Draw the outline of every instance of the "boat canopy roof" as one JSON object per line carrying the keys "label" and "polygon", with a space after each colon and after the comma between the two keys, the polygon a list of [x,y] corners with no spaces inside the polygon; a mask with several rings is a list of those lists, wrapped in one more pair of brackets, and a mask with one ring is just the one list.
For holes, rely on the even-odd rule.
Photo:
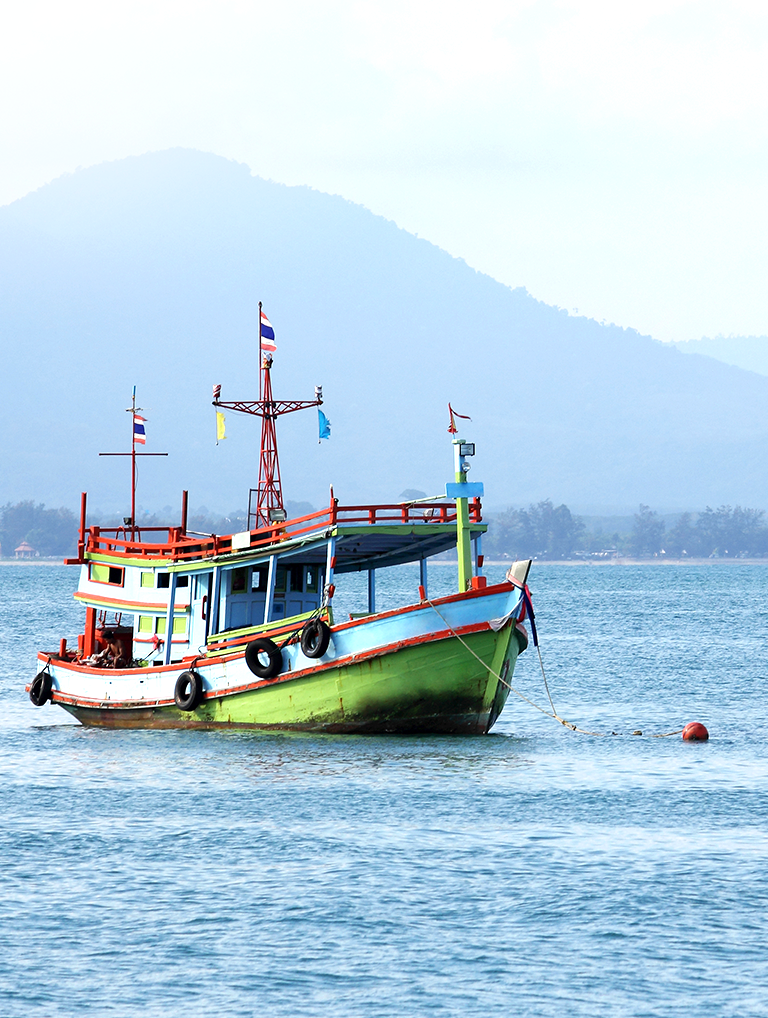
{"label": "boat canopy roof", "polygon": [[[339,527],[336,536],[336,559],[335,572],[340,573],[373,569],[405,563],[432,556],[457,546],[456,524],[438,525],[428,525],[396,525],[392,526],[376,525],[365,527]],[[473,531],[473,536],[478,536],[488,528],[480,523]]]}
{"label": "boat canopy roof", "polygon": [[[284,563],[323,564],[326,559],[328,539],[335,538],[335,569],[336,574],[382,568],[426,558],[455,547],[457,541],[456,526],[451,524],[413,525],[396,524],[392,525],[373,524],[360,526],[337,526],[329,529],[322,535],[295,539],[261,548],[254,548],[219,556],[216,564],[243,564],[266,560],[276,554]],[[169,571],[182,571],[210,567],[210,560],[169,565]],[[486,525],[479,524],[471,529],[474,537],[486,531]]]}
{"label": "boat canopy roof", "polygon": [[[138,530],[90,528],[82,535],[78,558],[68,562],[105,558],[146,567],[161,567],[173,572],[193,572],[219,565],[233,566],[267,560],[276,555],[284,562],[321,563],[326,560],[328,539],[335,539],[335,573],[371,570],[414,561],[441,553],[457,544],[456,503],[446,500],[426,505],[422,503],[341,507],[335,501],[328,509],[293,520],[278,522],[273,526],[222,537],[182,532],[182,528],[162,528],[163,541],[157,528]],[[482,523],[480,500],[476,497],[469,502],[470,533],[473,538],[485,532],[488,527]]]}

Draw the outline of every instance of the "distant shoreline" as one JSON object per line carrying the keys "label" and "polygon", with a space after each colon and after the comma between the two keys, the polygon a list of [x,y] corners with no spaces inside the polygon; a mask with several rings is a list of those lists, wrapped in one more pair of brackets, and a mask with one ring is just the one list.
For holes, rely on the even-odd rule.
{"label": "distant shoreline", "polygon": [[47,566],[64,565],[62,559],[58,558],[46,558],[24,559],[0,558],[0,566],[36,566],[34,567]]}
{"label": "distant shoreline", "polygon": [[[696,565],[768,565],[768,557],[764,558],[698,558],[688,557],[684,559],[678,559],[669,557],[644,559],[625,557],[618,558],[587,560],[563,560],[533,559],[533,566],[540,566],[544,565],[601,567],[612,566],[660,566],[673,565],[677,566]],[[512,565],[511,559],[502,561],[486,561],[485,565]]]}
{"label": "distant shoreline", "polygon": [[[552,565],[577,567],[582,566],[596,567],[617,566],[660,566],[673,565],[677,566],[696,565],[768,565],[768,557],[762,558],[698,558],[688,557],[681,559],[667,557],[645,559],[626,557],[595,559],[563,560],[533,559],[533,566]],[[484,565],[512,565],[512,560],[494,561],[487,560]]]}

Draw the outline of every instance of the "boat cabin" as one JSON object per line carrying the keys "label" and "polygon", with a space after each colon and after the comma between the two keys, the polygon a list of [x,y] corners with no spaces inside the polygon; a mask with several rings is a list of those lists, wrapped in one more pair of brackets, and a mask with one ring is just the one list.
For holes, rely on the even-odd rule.
{"label": "boat cabin", "polygon": [[[185,526],[164,529],[86,528],[83,498],[78,558],[68,561],[81,564],[80,583],[74,597],[86,607],[86,624],[77,649],[81,658],[96,664],[107,648],[105,633],[116,634],[123,658],[137,666],[177,663],[187,658],[230,650],[257,632],[286,633],[301,627],[310,616],[325,613],[331,621],[336,577],[351,572],[368,572],[368,613],[376,612],[376,571],[408,562],[420,562],[421,597],[427,596],[427,559],[457,544],[457,505],[448,499],[432,503],[341,507],[335,498],[328,509],[307,516],[224,537],[188,533]],[[484,530],[479,497],[469,503],[468,535],[474,546],[473,584],[483,585],[480,538]]]}

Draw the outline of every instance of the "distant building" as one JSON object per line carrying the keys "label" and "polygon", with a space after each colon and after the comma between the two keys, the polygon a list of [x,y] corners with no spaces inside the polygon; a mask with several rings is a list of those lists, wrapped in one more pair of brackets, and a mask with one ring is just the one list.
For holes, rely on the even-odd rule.
{"label": "distant building", "polygon": [[15,549],[15,557],[18,559],[22,559],[38,557],[39,553],[24,540],[23,540],[19,546]]}

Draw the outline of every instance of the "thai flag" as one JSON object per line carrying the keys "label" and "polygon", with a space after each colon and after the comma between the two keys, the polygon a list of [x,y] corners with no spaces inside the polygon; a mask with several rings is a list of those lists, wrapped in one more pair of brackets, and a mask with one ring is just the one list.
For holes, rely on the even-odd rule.
{"label": "thai flag", "polygon": [[133,418],[134,438],[134,444],[146,444],[146,438],[144,424],[146,419],[135,413]]}
{"label": "thai flag", "polygon": [[262,309],[261,314],[261,349],[271,353],[276,351],[275,335],[274,330],[266,315]]}

